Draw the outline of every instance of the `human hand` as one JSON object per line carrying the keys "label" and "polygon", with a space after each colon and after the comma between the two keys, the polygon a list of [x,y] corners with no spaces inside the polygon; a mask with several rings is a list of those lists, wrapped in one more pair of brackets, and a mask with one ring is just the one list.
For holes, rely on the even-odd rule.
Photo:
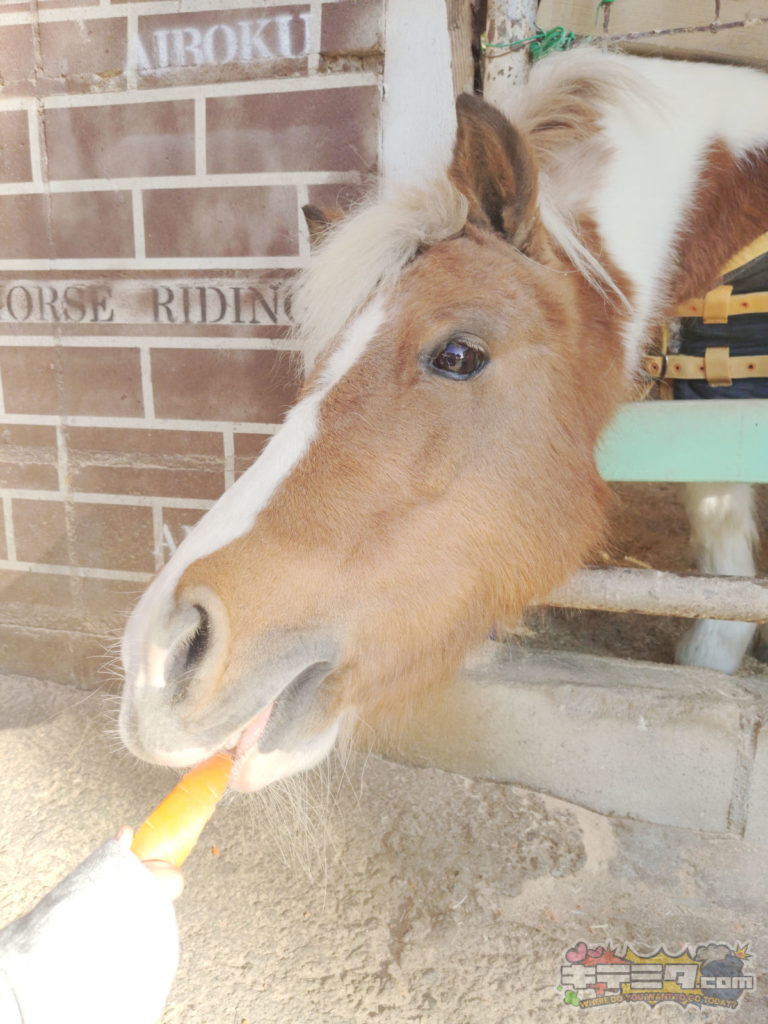
{"label": "human hand", "polygon": [[[169,862],[160,860],[146,860],[142,862],[163,888],[169,898],[174,901],[181,893],[184,887],[184,878],[181,870]],[[124,825],[118,831],[116,838],[123,848],[130,851],[134,835],[134,831],[130,826]]]}

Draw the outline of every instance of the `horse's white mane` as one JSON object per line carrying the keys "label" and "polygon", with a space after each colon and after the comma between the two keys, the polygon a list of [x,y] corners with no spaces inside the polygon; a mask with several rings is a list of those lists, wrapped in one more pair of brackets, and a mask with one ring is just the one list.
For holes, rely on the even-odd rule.
{"label": "horse's white mane", "polygon": [[363,308],[375,290],[394,281],[402,269],[416,254],[420,246],[433,244],[461,230],[467,220],[468,202],[446,178],[424,188],[402,190],[391,197],[370,201],[339,226],[333,229],[314,254],[298,283],[293,297],[292,308],[297,325],[295,343],[304,356],[305,367],[309,370],[340,334],[347,322]]}
{"label": "horse's white mane", "polygon": [[[428,245],[460,231],[467,218],[467,202],[447,177],[422,188],[405,190],[385,198],[373,198],[332,231],[314,254],[294,289],[293,308],[296,329],[293,342],[302,353],[308,371],[339,335],[347,322],[362,309],[376,288],[394,279],[422,245]],[[586,48],[550,58],[535,66],[527,84],[511,91],[503,112],[532,140],[541,169],[539,198],[542,221],[552,237],[580,273],[599,290],[622,297],[615,283],[578,234],[572,205],[562,187],[562,151],[583,143],[605,105],[618,106],[630,97],[647,95],[648,87],[625,59]],[[578,190],[586,188],[586,180],[576,172],[571,175]],[[596,149],[594,159],[599,162],[605,153]],[[564,164],[575,171],[571,158]]]}
{"label": "horse's white mane", "polygon": [[627,300],[601,261],[585,243],[577,227],[577,216],[593,214],[610,153],[611,143],[604,128],[610,121],[626,119],[628,125],[640,116],[664,116],[660,95],[648,78],[641,74],[637,58],[585,46],[555,54],[533,66],[527,84],[511,91],[507,102],[500,105],[500,109],[531,140],[539,171],[539,209],[542,222],[554,241],[575,267],[595,289],[625,304]]}

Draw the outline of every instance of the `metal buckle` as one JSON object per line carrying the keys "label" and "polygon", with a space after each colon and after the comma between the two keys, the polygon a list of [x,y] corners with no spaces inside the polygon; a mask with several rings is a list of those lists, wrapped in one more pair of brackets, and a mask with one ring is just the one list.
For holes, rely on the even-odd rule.
{"label": "metal buckle", "polygon": [[647,370],[649,377],[655,382],[659,383],[665,381],[668,364],[668,357],[666,353],[651,353],[647,358],[650,360],[659,360],[661,364],[661,370],[659,374],[655,375]]}

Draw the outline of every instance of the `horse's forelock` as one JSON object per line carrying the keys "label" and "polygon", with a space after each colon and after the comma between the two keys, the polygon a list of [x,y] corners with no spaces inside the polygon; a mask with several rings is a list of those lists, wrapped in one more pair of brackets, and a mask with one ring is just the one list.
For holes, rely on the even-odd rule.
{"label": "horse's forelock", "polygon": [[304,357],[305,367],[308,372],[329,349],[351,319],[362,310],[377,289],[391,284],[422,246],[433,244],[459,232],[467,220],[468,201],[446,178],[424,188],[401,190],[394,195],[370,202],[330,232],[318,248],[297,283],[293,297],[293,312],[297,326],[294,333],[294,343]]}

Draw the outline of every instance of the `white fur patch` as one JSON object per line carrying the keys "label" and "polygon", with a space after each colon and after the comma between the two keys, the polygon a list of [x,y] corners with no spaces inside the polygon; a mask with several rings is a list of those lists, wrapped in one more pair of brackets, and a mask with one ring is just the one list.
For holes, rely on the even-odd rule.
{"label": "white fur patch", "polygon": [[[684,488],[685,503],[691,526],[691,539],[698,571],[720,575],[755,576],[754,548],[757,538],[753,489],[750,485],[738,483],[690,483]],[[733,621],[699,620],[683,637],[676,650],[676,660],[682,664],[710,668],[729,673],[737,671],[757,629],[756,624]]]}
{"label": "white fur patch", "polygon": [[624,335],[627,374],[635,372],[648,327],[666,296],[664,292],[674,241],[693,200],[696,181],[709,148],[720,140],[738,160],[768,142],[768,76],[755,70],[603,53],[590,47],[551,56],[533,68],[528,85],[512,92],[504,112],[524,130],[533,128],[532,142],[537,145],[536,129],[558,116],[557,102],[547,103],[550,96],[589,94],[589,84],[599,86],[593,101],[602,126],[598,135],[547,153],[540,189],[541,217],[556,241],[588,280],[609,290],[574,231],[575,220],[581,213],[594,217],[608,257],[631,281],[633,315]]}
{"label": "white fur patch", "polygon": [[768,80],[764,74],[748,70],[625,57],[646,80],[643,97],[628,110],[626,101],[605,114],[604,131],[614,155],[595,196],[597,222],[608,254],[632,280],[635,322],[625,336],[628,372],[635,372],[648,321],[655,315],[666,284],[666,273],[677,233],[693,201],[693,188],[709,148],[722,140],[737,157],[768,140]]}
{"label": "white fur patch", "polygon": [[[142,665],[153,624],[167,611],[174,591],[185,570],[194,562],[220,549],[253,528],[257,516],[267,505],[279,487],[307,452],[316,435],[320,407],[327,394],[357,362],[384,321],[384,299],[379,294],[349,326],[340,344],[332,354],[314,390],[290,410],[282,426],[272,438],[256,461],[200,520],[145,592],[131,615],[123,639],[122,653],[126,679],[139,686],[145,681]],[[163,674],[164,658],[158,659],[156,645],[150,645],[154,652],[151,685],[164,685]]]}

